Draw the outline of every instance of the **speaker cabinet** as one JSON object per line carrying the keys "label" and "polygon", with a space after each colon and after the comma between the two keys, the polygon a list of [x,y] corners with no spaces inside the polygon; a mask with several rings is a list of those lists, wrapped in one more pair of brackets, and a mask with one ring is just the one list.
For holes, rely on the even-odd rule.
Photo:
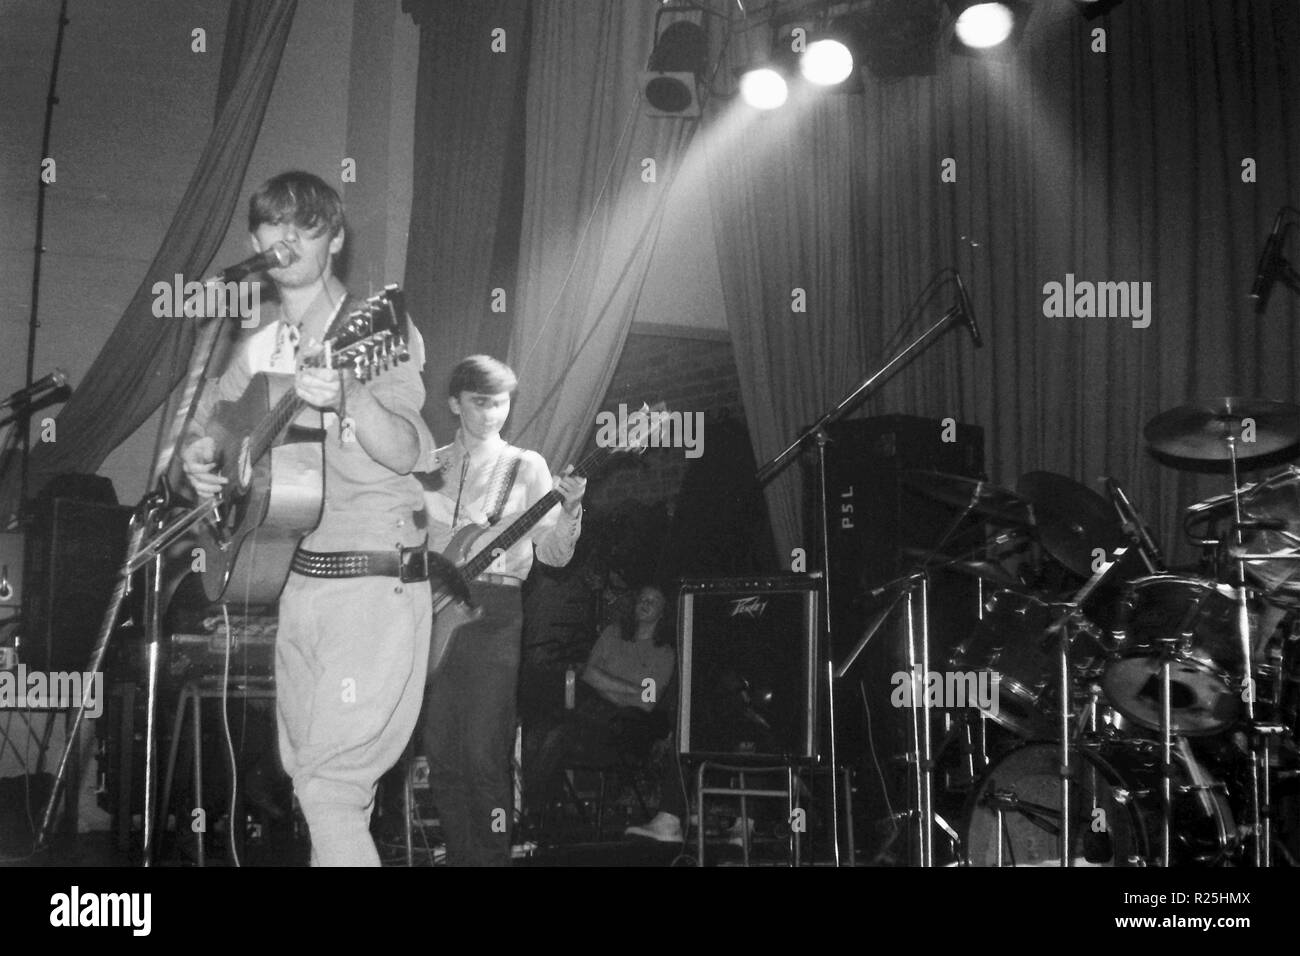
{"label": "speaker cabinet", "polygon": [[24,554],[24,536],[19,533],[0,533],[0,619],[10,616],[10,613],[15,613],[22,607],[22,589]]}
{"label": "speaker cabinet", "polygon": [[[827,518],[829,534],[829,590],[832,625],[830,660],[838,668],[846,661],[874,619],[889,608],[894,592],[872,593],[913,569],[948,537],[941,551],[953,555],[969,552],[984,541],[986,530],[978,516],[959,523],[963,507],[924,494],[908,479],[911,471],[939,472],[970,478],[984,477],[983,429],[954,422],[900,415],[837,422],[830,427],[826,452]],[[891,706],[892,675],[907,669],[907,632],[901,606],[860,652],[845,679],[836,683],[836,722],[837,760],[856,767],[859,791],[854,810],[864,815],[864,823],[884,819],[907,804],[908,711]],[[933,571],[930,576],[930,669],[943,671],[953,649],[971,634],[978,619],[979,591],[974,579],[951,571]],[[808,528],[818,528],[816,497],[808,494]]]}
{"label": "speaker cabinet", "polygon": [[88,664],[126,551],[132,508],[65,498],[53,498],[43,501],[28,535],[20,660],[31,669],[49,671],[80,671]]}
{"label": "speaker cabinet", "polygon": [[781,759],[817,757],[818,717],[817,668],[821,574],[683,580],[678,601],[680,666],[679,748],[682,753],[709,756]]}

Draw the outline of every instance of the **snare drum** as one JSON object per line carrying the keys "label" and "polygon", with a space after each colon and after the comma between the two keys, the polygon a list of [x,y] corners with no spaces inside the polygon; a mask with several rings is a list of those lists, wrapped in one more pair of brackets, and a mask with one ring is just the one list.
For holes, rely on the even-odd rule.
{"label": "snare drum", "polygon": [[1159,730],[1161,701],[1161,655],[1165,640],[1176,639],[1171,674],[1171,713],[1173,733],[1184,735],[1206,735],[1222,731],[1242,717],[1244,709],[1240,679],[1243,661],[1236,621],[1237,607],[1233,588],[1213,581],[1162,573],[1138,579],[1130,584],[1125,601],[1127,619],[1119,630],[1120,641],[1101,682],[1108,701],[1136,724]]}

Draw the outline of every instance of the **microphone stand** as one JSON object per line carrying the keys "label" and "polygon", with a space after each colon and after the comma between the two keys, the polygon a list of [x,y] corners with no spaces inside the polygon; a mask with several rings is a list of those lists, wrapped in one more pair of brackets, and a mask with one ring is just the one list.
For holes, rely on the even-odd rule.
{"label": "microphone stand", "polygon": [[[925,350],[965,314],[960,302],[946,312],[941,318],[912,341],[901,348],[878,369],[862,380],[814,423],[797,436],[788,446],[758,469],[756,477],[760,484],[767,484],[790,463],[807,443],[816,442],[816,468],[819,538],[822,560],[824,599],[823,638],[828,660],[833,653],[832,640],[831,583],[826,483],[825,447],[829,439],[825,429],[842,417],[919,354]],[[838,788],[834,780],[838,765],[833,668],[828,665],[826,677],[829,703],[832,792],[832,818],[835,866],[840,866],[840,818]]]}
{"label": "microphone stand", "polygon": [[[152,490],[140,500],[132,519],[126,557],[120,569],[114,591],[106,609],[87,671],[100,674],[111,636],[134,573],[147,565],[143,615],[148,652],[142,866],[152,867],[156,836],[156,718],[159,671],[163,649],[162,619],[166,609],[164,589],[163,582],[163,555],[166,549],[179,540],[192,526],[217,512],[218,499],[203,501],[164,524],[163,518],[172,504],[167,472],[176,459],[180,437],[178,433],[168,460]],[[34,846],[39,851],[45,847],[70,758],[90,698],[84,696],[67,739]],[[209,369],[216,353],[221,323],[212,319],[200,333],[191,362],[190,378]],[[196,407],[193,395],[183,417],[186,424],[192,419]]]}

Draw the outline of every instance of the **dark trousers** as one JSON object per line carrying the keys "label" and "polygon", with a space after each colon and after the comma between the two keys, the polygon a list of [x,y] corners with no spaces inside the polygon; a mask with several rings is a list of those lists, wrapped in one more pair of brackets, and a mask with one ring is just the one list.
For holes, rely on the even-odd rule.
{"label": "dark trousers", "polygon": [[463,627],[455,636],[439,670],[426,686],[424,743],[430,769],[430,786],[445,838],[448,864],[466,866],[509,866],[513,808],[510,763],[513,749],[522,622],[521,592],[518,588],[474,583],[470,590],[484,613],[482,618]]}

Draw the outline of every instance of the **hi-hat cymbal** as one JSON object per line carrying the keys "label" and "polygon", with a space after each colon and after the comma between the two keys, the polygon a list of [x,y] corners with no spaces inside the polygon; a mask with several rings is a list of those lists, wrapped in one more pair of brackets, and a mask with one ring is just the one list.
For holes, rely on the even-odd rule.
{"label": "hi-hat cymbal", "polygon": [[1084,577],[1091,577],[1094,551],[1099,548],[1108,553],[1125,541],[1123,529],[1113,508],[1105,499],[1085,486],[1065,476],[1048,472],[1031,472],[1022,476],[1017,483],[1018,493],[1032,503],[1037,521],[1039,540],[1045,550],[1064,566]]}
{"label": "hi-hat cymbal", "polygon": [[1255,398],[1227,397],[1178,407],[1158,414],[1145,425],[1144,436],[1153,450],[1175,457],[1205,461],[1225,461],[1231,458],[1234,444],[1238,460],[1271,454],[1300,441],[1300,405]]}
{"label": "hi-hat cymbal", "polygon": [[994,523],[1011,526],[1033,526],[1033,514],[1029,503],[1012,491],[981,480],[934,471],[907,470],[902,473],[903,481],[928,497],[961,508],[969,508]]}
{"label": "hi-hat cymbal", "polygon": [[1009,573],[1001,564],[991,560],[974,556],[956,557],[942,554],[936,555],[924,548],[904,547],[900,552],[909,557],[930,558],[930,567],[947,569],[981,579],[1003,589],[1023,588],[1023,582]]}

